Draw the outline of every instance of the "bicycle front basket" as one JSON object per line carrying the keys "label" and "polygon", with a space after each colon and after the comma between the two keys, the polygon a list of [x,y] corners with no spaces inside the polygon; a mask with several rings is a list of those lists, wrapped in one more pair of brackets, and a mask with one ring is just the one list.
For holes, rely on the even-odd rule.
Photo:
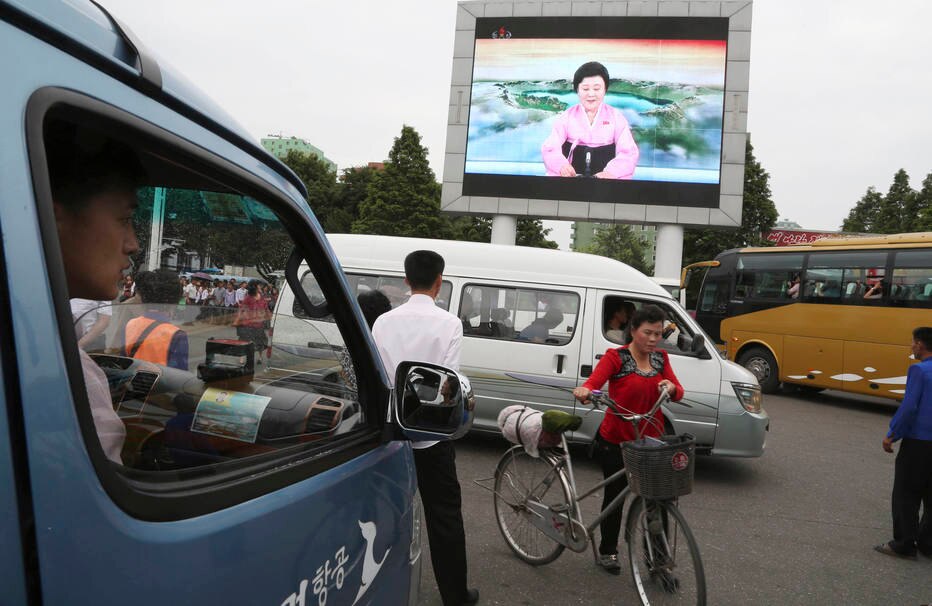
{"label": "bicycle front basket", "polygon": [[695,439],[690,433],[677,436],[669,435],[663,436],[658,440],[649,438],[644,440],[623,442],[622,450],[626,473],[632,492],[642,497],[650,499],[670,499],[692,493],[695,459]]}

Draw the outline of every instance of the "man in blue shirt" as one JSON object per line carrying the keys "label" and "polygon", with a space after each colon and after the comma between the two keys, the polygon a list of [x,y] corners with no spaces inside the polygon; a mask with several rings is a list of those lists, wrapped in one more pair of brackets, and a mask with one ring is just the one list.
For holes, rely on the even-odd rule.
{"label": "man in blue shirt", "polygon": [[[915,559],[917,550],[926,556],[932,558],[932,478],[932,327],[918,327],[913,332],[912,353],[919,363],[911,366],[908,371],[904,399],[890,423],[890,429],[883,441],[883,450],[892,453],[894,441],[902,440],[896,460],[892,504],[894,540],[874,548],[878,551],[891,556]],[[919,519],[920,503],[923,509],[922,520]]]}

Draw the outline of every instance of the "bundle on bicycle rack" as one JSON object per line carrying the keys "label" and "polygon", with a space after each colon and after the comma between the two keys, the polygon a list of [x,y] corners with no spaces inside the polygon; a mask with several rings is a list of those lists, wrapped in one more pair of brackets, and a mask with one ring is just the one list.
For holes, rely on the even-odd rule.
{"label": "bundle on bicycle rack", "polygon": [[627,476],[632,492],[647,499],[670,499],[692,493],[695,459],[695,437],[688,433],[680,435],[666,435],[658,439],[650,438],[622,443],[622,452]]}
{"label": "bundle on bicycle rack", "polygon": [[563,412],[554,410],[543,412],[521,405],[514,405],[504,408],[499,414],[497,422],[505,438],[515,444],[523,446],[526,452],[533,457],[538,458],[540,448],[552,448],[560,445],[562,432],[578,429],[582,421],[581,417]]}

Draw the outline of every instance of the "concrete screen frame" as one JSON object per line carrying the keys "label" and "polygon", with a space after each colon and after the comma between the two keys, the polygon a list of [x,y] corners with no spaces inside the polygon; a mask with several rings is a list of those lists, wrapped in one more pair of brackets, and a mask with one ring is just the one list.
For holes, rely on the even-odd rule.
{"label": "concrete screen frame", "polygon": [[[747,119],[752,1],[671,0],[641,1],[481,1],[458,3],[441,204],[441,211],[456,214],[523,217],[528,216],[546,219],[701,226],[739,227],[741,223]],[[728,19],[728,32],[719,199],[717,208],[689,206],[594,202],[579,200],[551,200],[463,195],[463,185],[477,18],[538,17],[561,17],[723,17]]]}

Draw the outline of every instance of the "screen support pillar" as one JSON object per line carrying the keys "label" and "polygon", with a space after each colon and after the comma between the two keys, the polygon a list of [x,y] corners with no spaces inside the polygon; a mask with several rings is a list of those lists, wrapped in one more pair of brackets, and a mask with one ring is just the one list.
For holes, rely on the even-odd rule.
{"label": "screen support pillar", "polygon": [[684,229],[682,225],[666,224],[661,224],[657,226],[655,249],[655,259],[654,276],[658,277],[679,279],[682,266],[683,246]]}
{"label": "screen support pillar", "polygon": [[500,244],[514,246],[516,243],[516,238],[517,220],[515,216],[505,215],[495,215],[492,219],[491,244]]}

